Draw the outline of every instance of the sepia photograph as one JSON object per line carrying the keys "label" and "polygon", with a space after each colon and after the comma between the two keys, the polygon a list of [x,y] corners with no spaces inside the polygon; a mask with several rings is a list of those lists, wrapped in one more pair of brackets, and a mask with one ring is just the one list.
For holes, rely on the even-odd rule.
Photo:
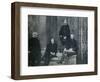
{"label": "sepia photograph", "polygon": [[36,15],[28,15],[28,66],[38,66],[61,65],[69,65],[84,64],[88,64],[88,18],[86,17],[62,16],[54,16]]}

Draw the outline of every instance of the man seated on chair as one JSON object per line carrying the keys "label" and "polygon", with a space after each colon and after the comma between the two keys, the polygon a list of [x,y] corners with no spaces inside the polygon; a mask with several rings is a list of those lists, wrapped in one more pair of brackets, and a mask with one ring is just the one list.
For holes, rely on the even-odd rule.
{"label": "man seated on chair", "polygon": [[49,65],[49,61],[50,62],[52,57],[56,57],[57,49],[57,44],[54,39],[55,38],[51,38],[50,42],[47,44],[46,51],[44,56],[45,60],[45,65]]}
{"label": "man seated on chair", "polygon": [[[74,55],[78,53],[78,47],[77,42],[74,38],[74,34],[72,34],[71,33],[70,38],[69,42],[70,40],[69,44],[70,42],[70,47],[67,52],[68,52],[69,55],[68,56]],[[67,46],[67,45],[66,44],[66,46]]]}
{"label": "man seated on chair", "polygon": [[61,64],[63,62],[67,64],[68,58],[69,57],[75,55],[77,55],[78,49],[77,43],[75,39],[74,40],[74,35],[72,34],[69,36],[71,37],[66,39],[66,43],[64,47],[62,58],[60,62]]}

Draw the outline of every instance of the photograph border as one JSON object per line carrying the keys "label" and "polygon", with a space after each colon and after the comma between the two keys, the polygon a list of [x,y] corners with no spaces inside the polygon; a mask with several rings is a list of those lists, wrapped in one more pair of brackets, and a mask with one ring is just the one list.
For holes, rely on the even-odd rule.
{"label": "photograph border", "polygon": [[[98,32],[97,25],[97,7],[88,6],[84,6],[70,5],[53,4],[50,4],[36,3],[20,2],[13,2],[11,5],[11,78],[16,80],[31,79],[46,78],[51,78],[62,77],[77,76],[92,75],[97,75],[97,37],[98,39],[97,34],[97,30]],[[80,72],[76,73],[77,72],[73,73],[67,73],[51,74],[35,75],[26,75],[24,76],[20,75],[20,33],[21,35],[20,30],[20,8],[22,7],[35,7],[42,8],[40,7],[45,8],[52,8],[63,9],[67,9],[82,10],[89,10],[87,11],[93,10],[94,12],[94,56],[95,54],[94,59],[94,71],[92,72],[82,72],[78,73]]]}

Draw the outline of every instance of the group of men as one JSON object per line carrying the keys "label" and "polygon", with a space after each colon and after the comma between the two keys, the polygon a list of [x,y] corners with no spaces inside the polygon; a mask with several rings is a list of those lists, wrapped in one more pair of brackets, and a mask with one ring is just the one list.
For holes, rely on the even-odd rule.
{"label": "group of men", "polygon": [[[72,55],[75,54],[77,54],[78,48],[76,40],[74,38],[74,34],[72,34],[70,33],[70,29],[68,24],[66,24],[66,20],[64,20],[64,24],[62,25],[60,30],[59,33],[59,38],[61,43],[63,47],[62,53],[69,52],[70,50],[70,52],[75,52],[72,54],[73,53],[71,53]],[[29,59],[28,66],[39,66],[41,63],[40,64],[41,60],[41,50],[40,43],[38,39],[38,35],[37,32],[33,32],[32,37],[29,41],[29,49],[28,47],[29,51],[28,59],[29,57],[28,61]],[[49,65],[49,64],[51,60],[51,58],[56,57],[57,49],[58,51],[57,47],[57,43],[53,37],[49,40],[51,41],[47,44],[44,56],[43,55],[44,59],[43,57],[44,61],[44,65]],[[62,57],[61,63],[62,63],[64,56],[63,54]]]}

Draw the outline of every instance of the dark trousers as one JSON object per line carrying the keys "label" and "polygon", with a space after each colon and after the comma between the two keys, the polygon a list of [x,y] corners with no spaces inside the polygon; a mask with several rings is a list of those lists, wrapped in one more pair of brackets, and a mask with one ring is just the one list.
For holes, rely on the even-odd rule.
{"label": "dark trousers", "polygon": [[37,53],[33,52],[33,53],[28,54],[28,66],[39,66],[40,65],[41,57],[40,53]]}

